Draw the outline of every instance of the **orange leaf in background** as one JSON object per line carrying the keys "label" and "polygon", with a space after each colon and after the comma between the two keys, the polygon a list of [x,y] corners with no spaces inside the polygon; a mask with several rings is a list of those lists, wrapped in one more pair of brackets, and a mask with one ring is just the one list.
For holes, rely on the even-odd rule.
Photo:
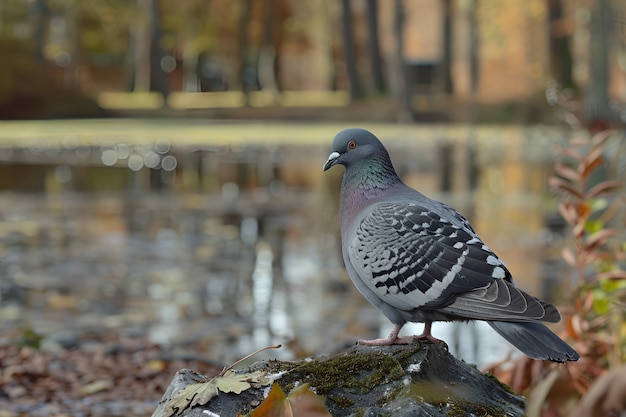
{"label": "orange leaf in background", "polygon": [[577,204],[577,208],[579,217],[583,218],[587,218],[592,212],[590,205],[582,201],[581,201]]}
{"label": "orange leaf in background", "polygon": [[330,417],[331,415],[325,406],[323,397],[319,396],[309,389],[309,384],[303,384],[293,389],[286,397],[284,392],[278,384],[274,383],[267,397],[260,406],[251,412],[251,417]]}
{"label": "orange leaf in background", "polygon": [[604,163],[604,159],[602,155],[602,148],[595,148],[586,155],[580,163],[578,169],[583,179],[588,178],[592,171]]}
{"label": "orange leaf in background", "polygon": [[573,321],[573,316],[568,314],[565,318],[564,322],[565,326],[565,330],[569,337],[576,338],[578,338],[579,334],[580,334],[575,327]]}

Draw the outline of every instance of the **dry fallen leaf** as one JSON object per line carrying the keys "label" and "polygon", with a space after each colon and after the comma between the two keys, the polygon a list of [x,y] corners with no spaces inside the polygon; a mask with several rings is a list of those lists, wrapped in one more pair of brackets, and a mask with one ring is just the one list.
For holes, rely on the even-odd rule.
{"label": "dry fallen leaf", "polygon": [[274,383],[268,395],[262,403],[251,413],[251,417],[282,417],[286,415],[287,398],[284,392],[277,383]]}
{"label": "dry fallen leaf", "polygon": [[82,394],[88,395],[107,390],[111,389],[113,385],[109,380],[97,380],[87,384],[82,387]]}
{"label": "dry fallen leaf", "polygon": [[258,388],[268,384],[272,381],[266,377],[267,371],[259,371],[248,373],[237,373],[231,370],[227,370],[223,375],[219,375],[215,377],[207,382],[191,384],[180,391],[170,400],[167,408],[166,415],[173,416],[179,415],[187,408],[208,403],[213,397],[217,396],[219,392],[239,394],[244,391],[251,388]]}
{"label": "dry fallen leaf", "polygon": [[278,384],[274,383],[267,397],[262,404],[251,413],[251,417],[331,417],[331,414],[325,406],[323,397],[314,393],[309,388],[309,384],[303,384],[295,388],[286,396],[284,392]]}

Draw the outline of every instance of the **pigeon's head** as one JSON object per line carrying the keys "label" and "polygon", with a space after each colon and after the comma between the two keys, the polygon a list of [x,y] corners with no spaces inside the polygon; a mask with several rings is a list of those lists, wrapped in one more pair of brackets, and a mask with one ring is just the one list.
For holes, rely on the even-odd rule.
{"label": "pigeon's head", "polygon": [[335,137],[332,144],[332,151],[322,169],[325,171],[337,164],[343,164],[347,169],[352,163],[369,160],[374,156],[380,156],[388,160],[389,157],[384,147],[377,137],[370,132],[366,130],[358,128],[350,128],[339,132]]}

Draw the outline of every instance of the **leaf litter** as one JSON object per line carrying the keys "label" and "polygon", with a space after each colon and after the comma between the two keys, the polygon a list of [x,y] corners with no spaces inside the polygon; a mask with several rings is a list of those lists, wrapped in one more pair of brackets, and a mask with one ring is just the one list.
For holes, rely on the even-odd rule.
{"label": "leaf litter", "polygon": [[[156,407],[174,375],[179,369],[187,367],[200,370],[207,375],[217,375],[221,368],[210,361],[199,356],[189,357],[174,354],[142,338],[120,338],[114,335],[97,335],[84,342],[77,348],[49,351],[11,344],[0,344],[0,417],[40,416],[58,417],[71,415],[85,417],[105,417],[120,416],[129,417],[149,415]],[[203,351],[202,345],[196,351]]]}

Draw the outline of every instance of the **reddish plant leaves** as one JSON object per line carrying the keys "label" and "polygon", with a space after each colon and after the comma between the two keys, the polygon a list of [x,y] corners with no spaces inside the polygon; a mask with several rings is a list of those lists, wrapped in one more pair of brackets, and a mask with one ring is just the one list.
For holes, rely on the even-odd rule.
{"label": "reddish plant leaves", "polygon": [[619,181],[613,180],[610,180],[599,183],[586,192],[586,198],[595,198],[602,195],[613,192],[621,188],[623,184]]}
{"label": "reddish plant leaves", "polygon": [[571,186],[570,183],[561,178],[557,177],[552,177],[548,179],[549,186],[557,191],[563,191],[569,194],[574,197],[578,198],[582,198],[584,196],[580,192]]}
{"label": "reddish plant leaves", "polygon": [[[572,300],[571,308],[563,310],[564,325],[563,334],[569,336],[570,343],[581,354],[581,359],[557,370],[548,367],[545,363],[524,358],[511,364],[496,365],[493,369],[497,376],[508,381],[513,389],[528,394],[528,415],[549,415],[555,417],[570,415],[577,400],[588,390],[591,382],[607,371],[607,367],[623,362],[626,343],[624,336],[624,312],[626,271],[622,270],[626,247],[624,240],[624,230],[608,226],[626,200],[615,195],[622,187],[622,182],[611,178],[595,183],[600,173],[610,177],[613,173],[605,158],[614,158],[606,148],[609,132],[603,132],[589,139],[579,138],[570,140],[567,146],[557,149],[554,167],[555,176],[549,179],[548,184],[560,200],[558,204],[559,213],[570,227],[570,244],[561,250],[562,258],[578,273],[579,283]],[[604,385],[596,397],[610,395],[611,387]],[[578,415],[588,415],[587,411]]]}

